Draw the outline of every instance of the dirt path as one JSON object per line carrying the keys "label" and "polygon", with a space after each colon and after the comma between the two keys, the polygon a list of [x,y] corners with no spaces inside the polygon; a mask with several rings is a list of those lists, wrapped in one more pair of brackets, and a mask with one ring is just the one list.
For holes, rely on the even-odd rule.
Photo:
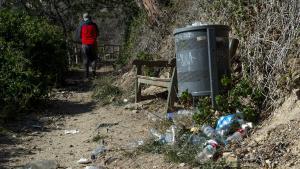
{"label": "dirt path", "polygon": [[[18,168],[30,162],[38,160],[56,160],[61,168],[70,169],[81,169],[88,165],[99,166],[109,169],[138,168],[150,169],[181,168],[179,169],[190,168],[187,166],[182,167],[178,164],[165,162],[163,155],[142,153],[134,157],[128,156],[128,151],[133,151],[132,144],[140,140],[144,140],[149,137],[149,132],[148,109],[152,112],[164,112],[161,110],[165,104],[165,100],[155,99],[150,104],[144,101],[142,109],[137,110],[124,109],[129,103],[120,106],[115,105],[101,106],[92,99],[91,83],[80,80],[72,79],[69,83],[68,87],[54,92],[53,96],[49,103],[50,107],[41,111],[41,113],[32,114],[16,121],[7,126],[10,131],[3,135],[0,134],[0,168]],[[279,168],[299,168],[300,164],[299,157],[299,129],[300,125],[299,121],[299,100],[294,96],[287,100],[274,114],[270,119],[257,126],[253,135],[245,140],[246,146],[242,149],[244,160],[250,161],[250,166],[255,165],[254,169],[263,166],[276,166]],[[104,144],[108,151],[91,164],[83,165],[76,162],[81,158],[85,158],[90,159],[91,153],[99,144]],[[65,134],[65,130],[77,130],[79,133],[71,134]],[[258,159],[261,161],[259,165],[254,161]],[[156,114],[163,117],[162,113]],[[271,164],[263,164],[269,162]]]}
{"label": "dirt path", "polygon": [[[103,138],[105,147],[109,150],[105,155],[97,159],[96,163],[88,165],[100,165],[109,168],[177,168],[179,164],[172,164],[166,163],[161,155],[142,154],[135,158],[126,157],[123,149],[127,149],[132,142],[148,137],[147,120],[147,114],[144,110],[138,112],[124,109],[124,106],[100,106],[91,99],[92,92],[89,89],[87,84],[81,86],[75,85],[63,90],[56,92],[51,104],[53,106],[41,114],[34,118],[31,116],[25,119],[21,120],[15,128],[19,128],[19,132],[11,135],[11,138],[2,139],[0,142],[0,156],[3,160],[0,160],[1,168],[16,168],[32,161],[39,160],[56,160],[61,168],[83,168],[86,166],[76,163],[81,158],[90,159],[91,151],[97,147],[100,143],[92,139],[98,135]],[[109,127],[101,127],[97,129],[97,126],[104,123],[111,124],[117,123]],[[65,130],[77,130],[80,132],[73,134],[65,134]],[[110,164],[104,164],[104,160],[115,158]]]}

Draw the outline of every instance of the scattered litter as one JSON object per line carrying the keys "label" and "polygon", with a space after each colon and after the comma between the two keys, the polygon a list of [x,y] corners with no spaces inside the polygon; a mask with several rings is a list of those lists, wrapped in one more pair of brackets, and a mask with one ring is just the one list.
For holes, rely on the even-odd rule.
{"label": "scattered litter", "polygon": [[169,120],[173,120],[174,116],[174,112],[168,112],[167,115],[167,119]]}
{"label": "scattered litter", "polygon": [[242,125],[242,128],[239,129],[225,140],[227,141],[225,142],[230,143],[237,143],[241,142],[247,133],[248,128],[251,128],[252,127],[252,123],[247,123],[245,124]]}
{"label": "scattered litter", "polygon": [[87,166],[83,169],[99,169],[99,167],[93,166]]}
{"label": "scattered litter", "polygon": [[190,140],[193,145],[204,145],[207,139],[207,138],[202,136],[196,135],[192,135]]}
{"label": "scattered litter", "polygon": [[102,146],[99,146],[95,149],[92,151],[91,155],[91,159],[94,160],[95,160],[97,156],[101,155],[102,153],[106,152],[107,148],[106,150],[105,146],[101,145]]}
{"label": "scattered litter", "polygon": [[57,169],[59,165],[58,165],[57,161],[51,160],[37,160],[39,161],[34,161],[29,163],[25,165],[22,169]]}
{"label": "scattered litter", "polygon": [[140,146],[145,144],[146,143],[142,140],[137,140],[139,141],[135,141],[133,142],[128,144],[128,146],[130,149],[139,147]]}
{"label": "scattered litter", "polygon": [[176,127],[177,126],[173,125],[166,131],[165,136],[165,142],[172,145],[173,144],[176,142],[175,135],[176,137]]}
{"label": "scattered litter", "polygon": [[79,133],[79,130],[75,129],[77,130],[73,129],[75,130],[64,130],[64,133],[67,134],[74,134]]}
{"label": "scattered litter", "polygon": [[128,102],[128,99],[123,99],[123,102],[126,103]]}
{"label": "scattered litter", "polygon": [[87,164],[91,163],[91,160],[84,158],[79,158],[81,159],[76,162],[79,164]]}
{"label": "scattered litter", "polygon": [[227,135],[230,131],[230,130],[233,125],[233,123],[238,122],[238,123],[242,123],[244,122],[240,119],[239,119],[237,114],[229,114],[231,115],[221,116],[219,119],[217,123],[216,130],[221,136],[223,136]]}
{"label": "scattered litter", "polygon": [[203,149],[204,150],[196,155],[196,160],[201,163],[205,162],[212,158],[214,154],[215,154],[217,150],[218,144],[215,140],[211,140],[207,141],[207,146]]}
{"label": "scattered litter", "polygon": [[194,123],[192,118],[195,112],[194,110],[179,110],[176,112],[174,112],[173,117],[172,121],[173,119],[173,121],[176,126],[185,126],[186,128],[190,128],[194,127],[193,125]]}
{"label": "scattered litter", "polygon": [[208,137],[217,141],[221,144],[226,144],[226,143],[223,138],[221,134],[220,136],[220,134],[216,132],[216,130],[211,127],[207,125],[203,125],[201,129],[202,132]]}
{"label": "scattered litter", "polygon": [[164,136],[155,129],[151,128],[150,131],[150,132],[152,135],[153,136],[154,136],[156,141],[160,141],[164,139]]}
{"label": "scattered litter", "polygon": [[104,165],[108,165],[112,163],[113,162],[119,158],[111,157],[110,157],[104,161]]}
{"label": "scattered litter", "polygon": [[[226,146],[230,144],[240,143],[247,134],[249,129],[253,127],[253,123],[244,121],[243,118],[242,113],[238,111],[234,114],[230,114],[225,116],[220,117],[217,122],[216,129],[208,125],[198,126],[194,124],[192,117],[195,111],[191,110],[180,110],[176,112],[169,112],[164,119],[170,120],[174,124],[164,131],[157,130],[156,128],[157,126],[150,127],[149,131],[154,140],[164,144],[174,145],[179,144],[184,144],[180,146],[183,151],[186,148],[197,148],[196,153],[194,157],[196,161],[200,163],[204,163],[211,159],[217,160],[219,157],[223,157],[232,166],[238,166],[238,157],[232,153],[221,153],[225,150],[231,146]],[[152,113],[148,113],[148,118],[155,122],[163,120],[159,116]],[[177,152],[177,157],[185,153]],[[185,166],[185,163],[182,163],[178,166],[182,167]],[[191,132],[185,132],[187,128]],[[188,145],[193,147],[187,147]]]}
{"label": "scattered litter", "polygon": [[163,134],[159,133],[156,129],[151,128],[150,131],[150,132],[155,138],[155,140],[160,142],[169,144],[171,145],[175,143],[176,141],[175,137],[176,133],[176,127],[177,126],[173,125],[168,129],[167,129],[165,134]]}
{"label": "scattered litter", "polygon": [[252,122],[248,122],[248,123],[243,124],[240,126],[244,129],[249,128],[253,128],[253,123]]}
{"label": "scattered litter", "polygon": [[140,105],[136,103],[131,103],[133,104],[127,104],[124,108],[124,109],[135,110],[139,109],[141,106]]}
{"label": "scattered litter", "polygon": [[96,129],[108,127],[111,127],[119,124],[121,122],[116,122],[118,123],[101,123],[97,125]]}

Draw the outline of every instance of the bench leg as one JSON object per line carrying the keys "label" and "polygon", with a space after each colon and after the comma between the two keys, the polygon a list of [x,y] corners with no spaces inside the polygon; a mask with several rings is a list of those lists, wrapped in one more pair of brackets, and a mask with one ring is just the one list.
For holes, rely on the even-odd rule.
{"label": "bench leg", "polygon": [[141,101],[141,83],[136,82],[136,87],[135,88],[136,92],[135,103],[137,103]]}
{"label": "bench leg", "polygon": [[[141,83],[138,82],[138,77],[136,77],[135,86],[135,94],[136,92],[135,99],[135,103],[140,102],[141,100]],[[136,75],[140,75],[141,73],[141,66],[139,65],[137,66]]]}
{"label": "bench leg", "polygon": [[168,88],[168,92],[167,105],[167,112],[169,112],[173,111],[174,104],[176,97],[177,79],[177,75],[176,68],[174,68],[172,74],[172,78],[170,84]]}

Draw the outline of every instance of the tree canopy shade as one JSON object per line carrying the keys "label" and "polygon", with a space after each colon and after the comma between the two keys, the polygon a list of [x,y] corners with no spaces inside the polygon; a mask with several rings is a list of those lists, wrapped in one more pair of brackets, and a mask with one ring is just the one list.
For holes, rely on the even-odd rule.
{"label": "tree canopy shade", "polygon": [[7,0],[4,4],[5,7],[14,8],[21,8],[27,11],[31,15],[43,16],[53,22],[62,26],[66,36],[68,32],[74,30],[78,23],[78,21],[81,16],[83,12],[88,12],[95,17],[105,17],[109,16],[110,17],[116,13],[116,17],[120,15],[126,15],[129,20],[135,14],[138,9],[137,5],[135,0],[82,0],[25,0]]}

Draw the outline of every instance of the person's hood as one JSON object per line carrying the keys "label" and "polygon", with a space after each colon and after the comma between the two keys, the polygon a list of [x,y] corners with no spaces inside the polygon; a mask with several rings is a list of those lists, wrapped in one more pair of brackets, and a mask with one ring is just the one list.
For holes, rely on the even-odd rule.
{"label": "person's hood", "polygon": [[89,19],[84,21],[83,22],[87,24],[93,22]]}

